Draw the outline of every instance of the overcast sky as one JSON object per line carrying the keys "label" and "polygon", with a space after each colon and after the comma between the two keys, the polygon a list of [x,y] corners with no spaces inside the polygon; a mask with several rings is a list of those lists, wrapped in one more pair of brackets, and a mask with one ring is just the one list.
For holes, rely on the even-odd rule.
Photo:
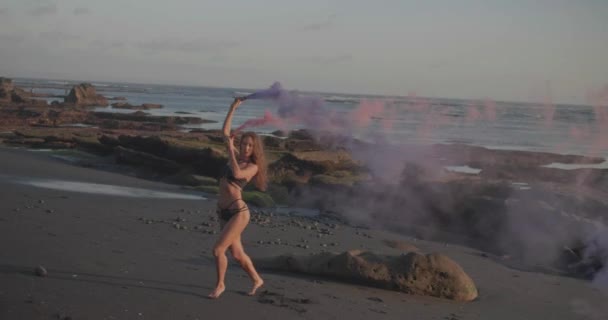
{"label": "overcast sky", "polygon": [[0,5],[0,76],[193,85],[262,88],[280,80],[286,88],[317,91],[406,95],[412,93],[422,96],[530,101],[540,100],[549,91],[556,102],[585,102],[586,92],[608,85],[608,1],[604,0],[473,0],[317,1],[282,1],[128,0],[80,1],[73,0],[1,0]]}

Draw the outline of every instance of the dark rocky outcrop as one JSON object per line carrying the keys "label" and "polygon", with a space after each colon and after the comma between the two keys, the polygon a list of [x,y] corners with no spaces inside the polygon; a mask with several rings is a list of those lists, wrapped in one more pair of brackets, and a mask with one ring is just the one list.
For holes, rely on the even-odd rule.
{"label": "dark rocky outcrop", "polygon": [[119,102],[111,104],[112,107],[116,109],[123,109],[140,110],[159,109],[164,107],[160,104],[155,104],[145,103],[141,105],[132,105],[128,103],[124,102]]}
{"label": "dark rocky outcrop", "polygon": [[97,94],[96,90],[94,86],[88,83],[82,83],[82,84],[74,86],[64,100],[66,104],[75,105],[80,107],[99,106],[107,106],[108,102],[106,98],[101,95]]}
{"label": "dark rocky outcrop", "polygon": [[11,79],[0,77],[0,105],[7,105],[16,104],[18,105],[27,104],[31,106],[45,106],[49,104],[45,101],[47,100],[33,99],[35,95],[22,89],[15,86],[14,85]]}

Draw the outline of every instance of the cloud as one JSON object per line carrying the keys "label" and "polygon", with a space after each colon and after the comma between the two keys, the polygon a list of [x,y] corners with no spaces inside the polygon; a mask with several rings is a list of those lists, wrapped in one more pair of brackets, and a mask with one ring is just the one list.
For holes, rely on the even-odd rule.
{"label": "cloud", "polygon": [[91,48],[97,51],[103,51],[115,49],[121,49],[126,47],[125,43],[121,41],[109,41],[99,40],[95,40],[89,43],[89,44]]}
{"label": "cloud", "polygon": [[1,43],[8,46],[15,45],[21,43],[25,40],[25,36],[24,35],[12,34],[1,34],[0,32],[0,43]]}
{"label": "cloud", "polygon": [[52,3],[47,3],[49,4],[42,4],[35,7],[29,10],[28,11],[29,14],[35,16],[52,15],[57,13],[57,7],[56,5]]}
{"label": "cloud", "polygon": [[90,10],[88,8],[82,7],[78,7],[74,9],[73,14],[76,15],[86,15],[90,13]]}
{"label": "cloud", "polygon": [[318,31],[324,29],[330,28],[334,25],[334,21],[336,17],[336,14],[330,14],[325,21],[316,23],[309,24],[302,27],[302,30],[307,31]]}
{"label": "cloud", "polygon": [[331,64],[348,62],[353,60],[353,56],[350,54],[342,54],[344,55],[330,56],[324,56],[326,57],[321,56],[307,57],[303,59],[303,61],[308,62],[320,64]]}
{"label": "cloud", "polygon": [[450,64],[449,61],[445,60],[440,60],[442,61],[435,61],[428,64],[427,67],[428,70],[435,70],[443,68],[449,65]]}
{"label": "cloud", "polygon": [[8,8],[0,8],[0,16],[7,15],[9,12]]}
{"label": "cloud", "polygon": [[76,35],[59,31],[46,31],[44,32],[40,32],[39,34],[39,38],[50,41],[63,42],[78,40],[81,38],[79,35]]}
{"label": "cloud", "polygon": [[226,41],[200,40],[187,41],[163,39],[164,40],[154,40],[137,43],[135,46],[147,53],[156,53],[169,51],[187,53],[202,53],[207,52],[216,53],[236,46],[237,42]]}

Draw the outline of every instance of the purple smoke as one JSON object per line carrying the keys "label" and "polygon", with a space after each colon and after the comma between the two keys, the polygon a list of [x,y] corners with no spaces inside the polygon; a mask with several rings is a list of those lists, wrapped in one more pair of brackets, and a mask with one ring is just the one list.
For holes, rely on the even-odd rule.
{"label": "purple smoke", "polygon": [[279,82],[275,82],[270,88],[263,90],[258,91],[248,95],[243,98],[245,99],[275,99],[282,94],[285,94],[286,91],[284,90]]}

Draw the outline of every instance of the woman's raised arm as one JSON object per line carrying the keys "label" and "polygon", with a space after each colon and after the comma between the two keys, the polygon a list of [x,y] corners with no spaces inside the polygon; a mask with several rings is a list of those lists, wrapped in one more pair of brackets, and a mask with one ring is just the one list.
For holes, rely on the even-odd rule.
{"label": "woman's raised arm", "polygon": [[239,105],[241,104],[242,100],[242,98],[238,97],[236,97],[232,103],[225,119],[223,126],[223,133],[225,137],[229,137],[231,134],[231,125],[232,119],[234,112]]}

